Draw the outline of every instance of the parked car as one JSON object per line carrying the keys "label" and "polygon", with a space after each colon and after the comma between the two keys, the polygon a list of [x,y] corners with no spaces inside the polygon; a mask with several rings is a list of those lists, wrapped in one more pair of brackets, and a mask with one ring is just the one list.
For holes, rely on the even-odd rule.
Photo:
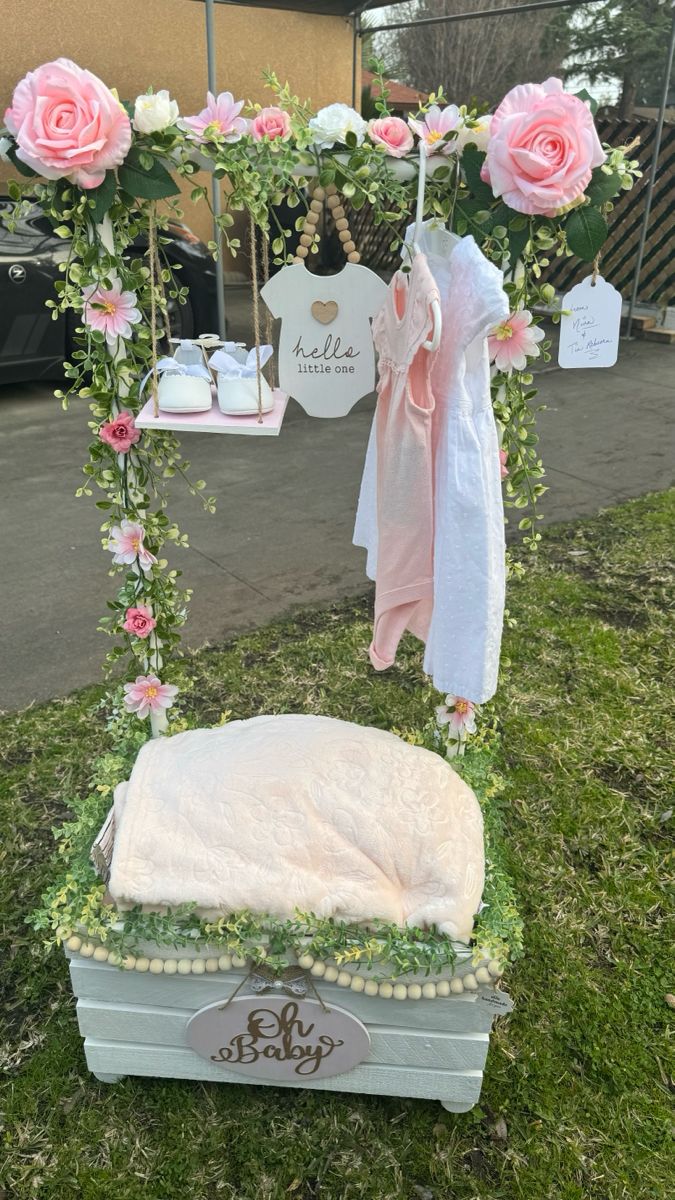
{"label": "parked car", "polygon": [[[2,221],[2,214],[11,211],[14,202],[0,196],[0,384],[58,376],[71,350],[72,321],[64,315],[54,322],[45,301],[55,296],[54,283],[61,276],[57,266],[68,257],[68,242],[55,236],[49,221],[36,207],[18,221],[12,233]],[[169,317],[173,336],[189,338],[213,330],[216,324],[216,283],[214,262],[207,248],[188,227],[172,221],[167,232],[171,240],[163,249],[170,266],[181,265],[176,278],[189,289],[189,299],[185,306],[169,299]],[[131,249],[131,253],[144,254],[145,244],[140,239]]]}

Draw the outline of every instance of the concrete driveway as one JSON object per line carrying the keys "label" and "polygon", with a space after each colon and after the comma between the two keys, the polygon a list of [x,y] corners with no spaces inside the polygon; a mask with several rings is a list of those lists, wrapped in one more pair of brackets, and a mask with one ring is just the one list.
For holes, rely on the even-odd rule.
{"label": "concrete driveway", "polygon": [[[329,602],[367,589],[363,553],[350,544],[355,508],[374,400],[362,401],[348,418],[331,421],[311,420],[291,401],[279,439],[185,435],[184,450],[191,460],[193,478],[205,477],[209,493],[217,496],[218,514],[208,517],[176,478],[172,483],[171,513],[191,538],[191,551],[176,553],[187,584],[195,589],[186,639],[189,647],[217,641],[301,606]],[[98,679],[106,641],[95,628],[115,585],[107,575],[109,556],[101,547],[94,499],[74,497],[86,455],[88,410],[84,401],[64,414],[47,385],[0,387],[0,489],[2,500],[2,655],[0,707],[12,709],[60,695]],[[622,345],[619,365],[608,371],[546,371],[539,374],[540,398],[549,408],[540,418],[541,447],[550,488],[541,505],[548,521],[574,518],[671,483],[674,445],[672,421],[675,357],[671,348],[638,341]]]}

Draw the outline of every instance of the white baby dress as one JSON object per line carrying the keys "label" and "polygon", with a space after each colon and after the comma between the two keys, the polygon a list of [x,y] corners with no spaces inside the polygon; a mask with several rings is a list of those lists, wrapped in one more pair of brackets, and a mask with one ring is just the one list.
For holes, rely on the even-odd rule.
{"label": "white baby dress", "polygon": [[[496,690],[503,621],[505,581],[505,540],[498,437],[490,396],[490,377],[486,334],[509,313],[501,271],[486,259],[471,236],[456,239],[450,253],[440,251],[431,223],[423,224],[417,243],[426,256],[441,296],[443,330],[432,373],[436,423],[434,481],[434,585],[433,608],[423,667],[439,690],[480,703],[490,699]],[[373,425],[368,446],[354,533],[354,544],[367,548],[367,576],[376,579],[378,535],[377,494],[377,452]]]}

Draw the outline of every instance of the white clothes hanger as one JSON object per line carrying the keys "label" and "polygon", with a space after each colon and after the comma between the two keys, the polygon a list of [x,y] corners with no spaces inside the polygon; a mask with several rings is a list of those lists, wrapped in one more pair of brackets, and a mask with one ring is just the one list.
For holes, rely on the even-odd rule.
{"label": "white clothes hanger", "polygon": [[[413,254],[420,254],[419,236],[421,232],[423,221],[426,175],[426,155],[423,141],[419,143],[419,165],[416,213],[413,237]],[[436,298],[431,303],[431,309],[433,320],[433,328],[431,337],[422,343],[422,347],[430,352],[437,350],[440,343],[442,331],[442,319],[440,303]]]}

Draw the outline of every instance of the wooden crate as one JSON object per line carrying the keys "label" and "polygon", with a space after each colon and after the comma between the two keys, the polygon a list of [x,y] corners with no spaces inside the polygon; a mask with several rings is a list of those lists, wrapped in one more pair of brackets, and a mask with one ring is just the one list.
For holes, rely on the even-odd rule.
{"label": "wooden crate", "polygon": [[[67,952],[87,1064],[98,1080],[114,1082],[126,1075],[178,1078],[230,1083],[265,1083],[208,1062],[187,1046],[185,1034],[188,1020],[201,1007],[227,999],[242,982],[246,971],[233,970],[223,974],[155,975],[124,970]],[[282,1085],[335,1091],[438,1099],[449,1112],[467,1112],[479,1099],[494,1014],[477,992],[433,1000],[384,1000],[318,981],[324,1003],[346,1009],[365,1023],[371,1038],[370,1058],[346,1073],[318,1080]]]}

